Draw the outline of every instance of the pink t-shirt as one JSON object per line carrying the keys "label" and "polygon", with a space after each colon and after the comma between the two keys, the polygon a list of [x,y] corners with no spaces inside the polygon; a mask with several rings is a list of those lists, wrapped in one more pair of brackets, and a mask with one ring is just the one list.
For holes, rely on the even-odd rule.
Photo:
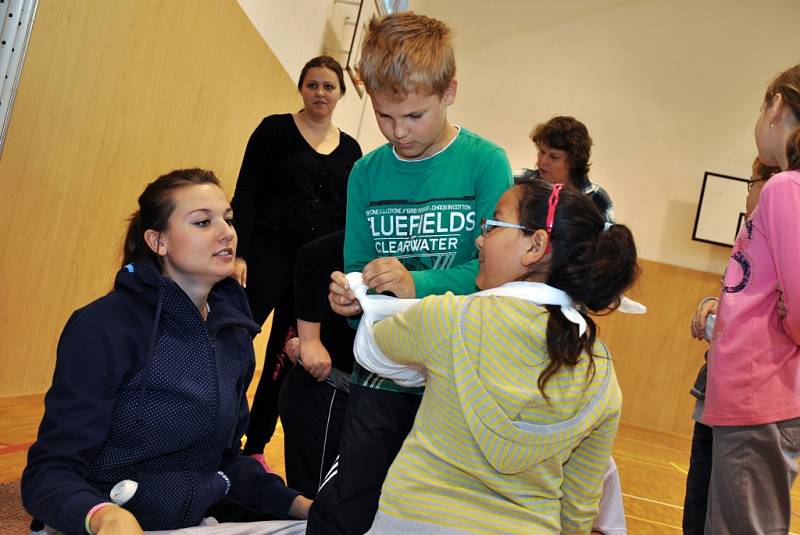
{"label": "pink t-shirt", "polygon": [[[752,216],[740,230],[724,278],[717,318],[708,357],[708,379],[703,422],[709,425],[734,426],[764,424],[800,417],[800,297],[800,171],[789,171],[773,176],[762,190],[758,205]],[[787,315],[783,320],[777,316],[778,283],[783,291]]]}

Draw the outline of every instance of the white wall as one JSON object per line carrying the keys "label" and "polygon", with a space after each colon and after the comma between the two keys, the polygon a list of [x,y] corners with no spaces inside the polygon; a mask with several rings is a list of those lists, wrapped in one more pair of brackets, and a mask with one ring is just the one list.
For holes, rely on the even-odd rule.
{"label": "white wall", "polygon": [[726,248],[690,241],[703,173],[707,170],[748,178],[756,151],[751,131],[766,87],[776,73],[800,61],[799,2],[795,0],[738,1],[718,0],[584,0],[580,1],[506,0],[498,3],[481,0],[412,0],[411,9],[446,21],[454,29],[460,93],[450,113],[450,118],[506,147],[513,167],[535,166],[535,151],[527,136],[533,126],[559,114],[573,115],[586,123],[595,142],[591,177],[608,189],[616,205],[617,219],[633,228],[642,257],[711,272],[722,272],[729,252]]}
{"label": "white wall", "polygon": [[[353,25],[347,23],[346,18],[355,19],[358,8],[347,4],[335,3],[331,0],[237,0],[243,10],[292,79],[296,80],[304,64],[311,58],[324,53],[333,56],[344,66],[347,58],[345,50],[349,48]],[[379,131],[367,95],[360,99],[346,75],[347,92],[344,99],[338,104],[334,117],[335,125],[357,139],[365,153],[385,142]],[[374,9],[374,3],[367,0],[365,9]],[[258,123],[258,119],[253,120],[254,125]]]}

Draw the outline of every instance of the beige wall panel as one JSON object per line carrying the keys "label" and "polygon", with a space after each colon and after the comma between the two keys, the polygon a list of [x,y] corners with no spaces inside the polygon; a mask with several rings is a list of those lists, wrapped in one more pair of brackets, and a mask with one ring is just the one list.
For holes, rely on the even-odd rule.
{"label": "beige wall panel", "polygon": [[127,215],[132,212],[144,184],[172,168],[196,166],[214,169],[231,195],[247,138],[264,114],[295,110],[301,105],[294,84],[234,0],[61,1],[41,0],[0,165],[0,310],[0,396],[45,391],[51,379],[58,335],[70,312],[109,290],[120,259],[119,248]]}
{"label": "beige wall panel", "polygon": [[411,9],[446,21],[455,30],[454,44],[458,66],[458,96],[448,118],[504,146],[513,167],[535,167],[536,151],[528,136],[533,126],[556,115],[573,115],[586,124],[593,140],[591,177],[611,194],[618,220],[632,227],[643,258],[704,271],[720,272],[728,261],[726,249],[691,240],[696,210],[705,170],[747,178],[756,150],[752,130],[768,84],[776,74],[800,61],[800,34],[797,30],[800,8],[798,0],[735,1],[723,0],[602,0],[559,1],[537,0],[411,0]]}
{"label": "beige wall panel", "polygon": [[720,275],[691,270],[641,259],[642,274],[637,284],[627,295],[649,307],[646,315],[633,315],[618,313],[599,318],[600,336],[608,345],[615,360],[617,373],[623,392],[623,422],[651,429],[686,434],[690,433],[692,425],[691,417],[694,401],[689,392],[702,362],[707,343],[691,339],[689,325],[699,300],[705,296],[719,294]]}

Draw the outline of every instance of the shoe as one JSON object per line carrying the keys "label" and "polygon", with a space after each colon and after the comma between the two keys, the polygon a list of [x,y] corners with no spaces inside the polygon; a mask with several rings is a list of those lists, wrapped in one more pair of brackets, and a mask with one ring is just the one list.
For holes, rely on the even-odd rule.
{"label": "shoe", "polygon": [[248,456],[259,462],[267,473],[275,473],[266,462],[266,461],[263,454],[252,454]]}

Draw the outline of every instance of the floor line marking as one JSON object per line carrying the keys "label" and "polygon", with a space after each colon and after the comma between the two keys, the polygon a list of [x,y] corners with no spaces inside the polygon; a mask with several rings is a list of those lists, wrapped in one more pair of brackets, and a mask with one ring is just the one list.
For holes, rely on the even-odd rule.
{"label": "floor line marking", "polygon": [[669,469],[671,468],[668,463],[660,463],[649,461],[635,457],[626,455],[621,455],[613,452],[612,456],[616,459],[621,459],[627,461],[654,466],[664,469]]}
{"label": "floor line marking", "polygon": [[686,470],[676,463],[672,462],[670,462],[668,463],[682,473],[686,475],[688,475],[688,471]]}
{"label": "floor line marking", "polygon": [[664,443],[658,443],[648,442],[643,440],[627,437],[622,436],[615,439],[615,445],[620,441],[626,441],[635,443],[642,444],[652,447],[660,448],[677,451],[683,453],[685,450],[668,445]]}
{"label": "floor line marking", "polygon": [[684,507],[664,502],[643,497],[629,494],[625,493],[622,493],[622,496],[634,499],[656,504],[665,506],[680,510],[683,510]]}
{"label": "floor line marking", "polygon": [[13,445],[1,448],[0,449],[0,455],[11,454],[20,451],[24,451],[28,449],[34,442],[28,442],[21,444]]}
{"label": "floor line marking", "polygon": [[657,525],[666,527],[680,531],[682,529],[680,526],[676,526],[660,522],[631,515],[626,514],[626,518],[637,520]]}

